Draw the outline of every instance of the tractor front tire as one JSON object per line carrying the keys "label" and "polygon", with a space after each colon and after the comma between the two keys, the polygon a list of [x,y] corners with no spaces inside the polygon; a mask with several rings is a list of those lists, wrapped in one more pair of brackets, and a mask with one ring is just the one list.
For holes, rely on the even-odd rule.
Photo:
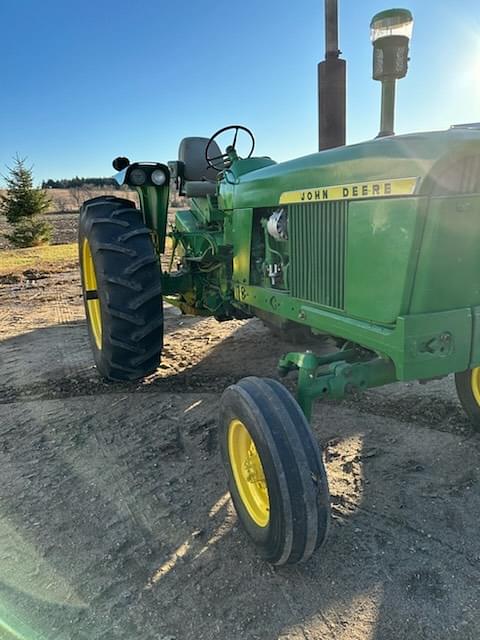
{"label": "tractor front tire", "polygon": [[478,367],[455,374],[455,383],[458,397],[463,408],[470,419],[473,427],[476,431],[480,431],[480,367]]}
{"label": "tractor front tire", "polygon": [[96,366],[103,377],[112,380],[133,380],[142,378],[154,372],[158,368],[163,342],[163,314],[160,265],[148,227],[144,224],[141,211],[137,210],[131,201],[111,196],[105,196],[86,201],[80,210],[79,231],[79,256],[82,286],[88,330]]}
{"label": "tractor front tire", "polygon": [[240,521],[262,557],[274,565],[292,564],[306,561],[324,542],[328,533],[330,514],[328,483],[319,447],[299,405],[283,385],[274,380],[249,377],[226,389],[222,397],[220,412],[220,447],[232,499]]}

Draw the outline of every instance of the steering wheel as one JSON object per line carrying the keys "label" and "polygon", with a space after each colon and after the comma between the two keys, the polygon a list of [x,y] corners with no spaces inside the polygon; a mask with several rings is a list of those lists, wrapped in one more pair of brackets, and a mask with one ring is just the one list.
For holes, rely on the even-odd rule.
{"label": "steering wheel", "polygon": [[[251,141],[251,148],[248,155],[245,157],[249,158],[251,157],[255,146],[255,139],[252,132],[246,127],[239,125],[230,125],[215,132],[208,142],[205,149],[205,158],[208,165],[210,167],[217,171],[222,171],[225,167],[225,162],[230,160],[229,152],[236,151],[237,138],[240,131],[245,132],[249,137]],[[213,143],[217,137],[228,130],[234,130],[235,132],[232,144],[227,147],[226,153],[213,157],[209,155],[209,151]]]}

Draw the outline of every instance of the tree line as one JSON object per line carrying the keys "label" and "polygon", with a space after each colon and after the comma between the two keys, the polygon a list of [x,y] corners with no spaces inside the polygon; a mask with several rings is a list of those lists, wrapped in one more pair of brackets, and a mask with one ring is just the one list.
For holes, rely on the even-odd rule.
{"label": "tree line", "polygon": [[41,189],[66,189],[88,187],[100,188],[105,187],[116,189],[120,188],[120,185],[112,178],[83,178],[77,176],[73,178],[54,180],[52,179],[44,180],[41,185]]}

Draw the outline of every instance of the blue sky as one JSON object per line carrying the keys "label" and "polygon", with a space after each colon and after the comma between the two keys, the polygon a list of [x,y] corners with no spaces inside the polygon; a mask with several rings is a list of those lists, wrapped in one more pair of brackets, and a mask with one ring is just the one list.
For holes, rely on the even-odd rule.
{"label": "blue sky", "polygon": [[[244,0],[237,2],[164,1],[136,2],[121,0],[2,0],[0,43],[1,74],[0,113],[0,171],[16,152],[33,163],[36,182],[49,178],[112,175],[111,159],[120,153],[136,160],[168,161],[176,157],[179,139],[188,135],[208,135],[229,123],[243,123],[255,131],[258,153],[281,161],[317,150],[316,64],[323,58],[323,0]],[[396,132],[445,128],[454,123],[480,121],[480,7],[477,0],[410,0],[401,5],[415,13],[415,23],[409,76],[399,83]],[[348,141],[354,142],[375,136],[378,131],[380,86],[371,79],[372,50],[369,40],[369,23],[373,13],[393,6],[386,0],[340,0],[341,30],[340,45],[348,64]]]}

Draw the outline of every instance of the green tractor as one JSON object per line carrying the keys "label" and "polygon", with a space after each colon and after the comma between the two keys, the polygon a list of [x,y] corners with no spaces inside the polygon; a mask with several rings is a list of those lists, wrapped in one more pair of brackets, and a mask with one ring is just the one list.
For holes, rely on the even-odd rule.
{"label": "green tractor", "polygon": [[[309,424],[314,400],[339,397],[398,381],[437,379],[454,373],[460,401],[477,428],[480,420],[480,125],[459,126],[440,132],[393,136],[393,101],[396,79],[405,76],[411,15],[407,11],[381,13],[372,21],[376,78],[383,80],[382,132],[376,139],[350,146],[337,146],[308,156],[278,164],[270,158],[254,156],[254,134],[239,124],[222,129],[209,138],[191,137],[181,141],[178,161],[165,164],[114,159],[118,181],[137,190],[141,205],[114,196],[85,201],[80,213],[79,250],[86,314],[95,362],[101,375],[112,380],[135,380],[153,373],[159,365],[162,349],[164,299],[186,314],[214,317],[220,321],[258,317],[277,326],[303,327],[312,337],[311,349],[284,354],[279,363],[279,374],[298,373],[297,398],[276,380],[247,377],[224,391],[220,409],[220,446],[233,502],[242,523],[263,557],[276,565],[306,561],[325,540],[329,522],[329,491],[322,456]],[[189,208],[177,212],[172,230],[166,230],[170,184],[189,199]],[[315,336],[333,336],[337,350],[315,354]],[[168,269],[160,266],[168,238],[172,255]],[[337,56],[330,56],[331,68],[344,73]],[[240,137],[248,139],[248,150],[239,157]],[[230,143],[221,149],[216,141],[231,134]],[[329,71],[322,68],[321,75],[328,85]]]}

